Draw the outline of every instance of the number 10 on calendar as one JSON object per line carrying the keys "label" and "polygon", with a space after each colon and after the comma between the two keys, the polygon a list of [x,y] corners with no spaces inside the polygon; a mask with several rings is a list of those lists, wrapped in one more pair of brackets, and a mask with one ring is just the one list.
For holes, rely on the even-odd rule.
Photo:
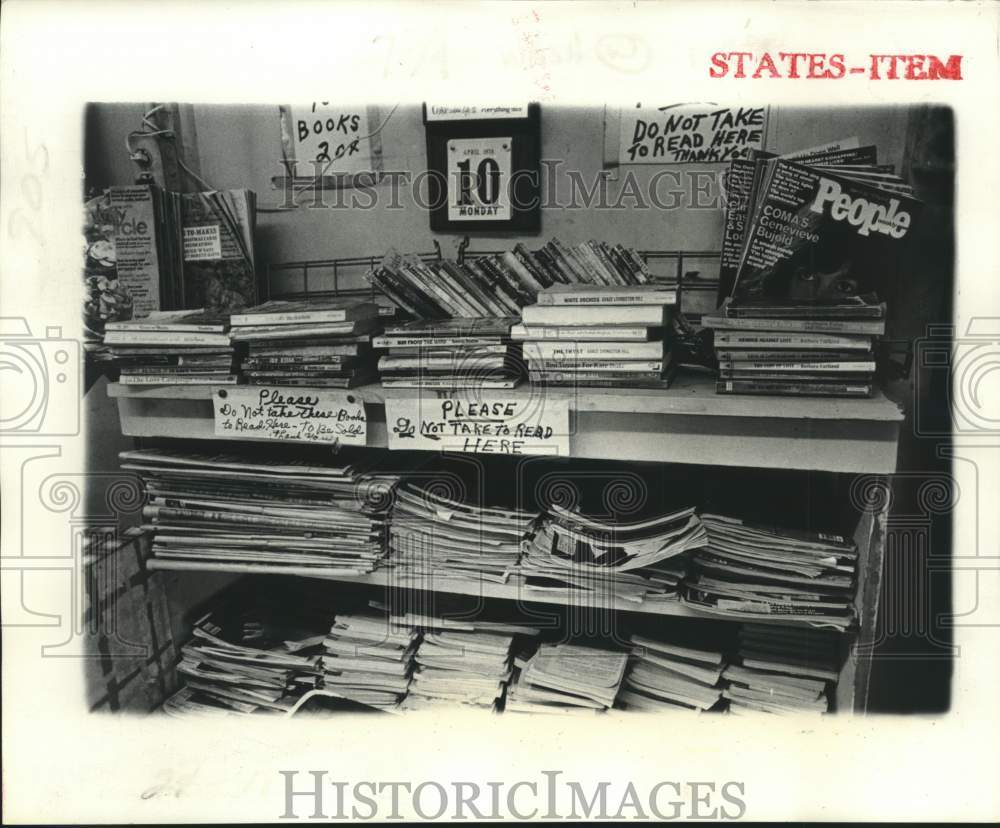
{"label": "number 10 on calendar", "polygon": [[448,217],[449,221],[508,221],[511,217],[510,191],[512,138],[508,137],[488,138],[454,139],[447,141],[447,171]]}

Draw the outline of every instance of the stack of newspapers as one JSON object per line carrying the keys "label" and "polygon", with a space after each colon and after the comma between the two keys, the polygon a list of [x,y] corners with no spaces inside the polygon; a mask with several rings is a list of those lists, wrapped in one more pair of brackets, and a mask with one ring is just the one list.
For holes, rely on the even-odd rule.
{"label": "stack of newspapers", "polygon": [[519,347],[511,342],[509,334],[514,318],[456,318],[444,320],[420,320],[388,327],[374,341],[375,347],[387,351],[378,358],[378,369],[384,387],[451,389],[508,389],[517,386],[522,373]]}
{"label": "stack of newspapers", "polygon": [[379,329],[379,310],[376,304],[350,299],[315,299],[299,301],[270,301],[231,316],[231,334],[234,342],[243,344],[248,350],[240,365],[241,375],[249,384],[263,385],[349,388],[376,381],[375,360],[370,347],[372,334]]}
{"label": "stack of newspapers", "polygon": [[451,500],[414,484],[406,484],[398,489],[391,515],[389,540],[390,556],[385,563],[393,567],[393,577],[403,581],[415,579],[423,581],[451,579],[477,580],[505,583],[516,569],[522,540],[528,535],[538,517],[534,512],[485,507]]}
{"label": "stack of newspapers", "polygon": [[362,574],[373,570],[384,554],[387,508],[398,477],[379,471],[384,455],[344,455],[340,466],[291,458],[285,453],[207,454],[161,449],[125,451],[119,455],[123,470],[137,472],[145,485],[147,499],[143,511],[143,528],[153,533],[152,554],[160,560],[182,562],[190,568],[214,568],[252,565],[253,570],[294,574]]}
{"label": "stack of newspapers", "polygon": [[194,623],[193,639],[182,647],[178,670],[186,685],[163,704],[163,711],[172,714],[185,714],[194,712],[281,713],[289,711],[304,691],[316,686],[321,672],[318,644],[323,639],[296,632],[293,638],[286,638],[277,630],[251,616],[228,622],[210,613]]}
{"label": "stack of newspapers", "polygon": [[631,640],[633,647],[631,665],[618,699],[619,705],[631,710],[659,710],[673,708],[708,710],[719,704],[723,694],[722,677],[725,666],[724,655],[720,652],[679,645],[671,641],[632,635]]}
{"label": "stack of newspapers", "polygon": [[526,713],[555,713],[579,711],[605,711],[613,706],[624,676],[628,660],[628,653],[571,643],[545,643],[524,662],[524,666],[518,670],[514,683],[508,689],[504,711]]}
{"label": "stack of newspapers", "polygon": [[363,612],[337,616],[323,644],[325,652],[322,661],[324,689],[328,692],[373,708],[388,710],[395,709],[408,692],[413,665],[413,658],[419,642],[419,632],[414,628],[391,624],[388,614],[372,612]]}
{"label": "stack of newspapers", "polygon": [[419,620],[423,628],[423,637],[415,656],[416,665],[408,696],[403,705],[405,709],[418,709],[440,704],[460,704],[475,707],[496,709],[501,702],[512,674],[513,648],[518,636],[536,636],[540,631],[528,627],[485,621],[466,622],[442,619],[424,618]]}
{"label": "stack of newspapers", "polygon": [[738,518],[703,513],[701,520],[708,534],[708,544],[692,554],[692,571],[686,579],[688,601],[709,613],[734,617],[801,620],[845,630],[855,620],[853,601],[857,552],[854,542],[835,534],[761,526],[747,523]]}
{"label": "stack of newspapers", "polygon": [[673,288],[652,284],[621,286],[561,285],[539,291],[536,304],[523,308],[521,322],[511,330],[512,338],[521,341],[531,381],[556,386],[587,386],[621,388],[668,388],[674,373],[668,334],[677,294]]}
{"label": "stack of newspapers", "polygon": [[630,523],[599,520],[554,504],[542,518],[533,536],[525,544],[519,571],[524,580],[526,592],[572,595],[583,604],[593,601],[639,603],[649,601],[677,599],[679,584],[687,570],[687,553],[704,545],[708,536],[693,508]]}
{"label": "stack of newspapers", "polygon": [[728,665],[723,672],[723,678],[727,684],[724,694],[729,701],[730,712],[823,713],[830,709],[829,688],[838,678],[841,660],[842,635],[821,630],[762,624],[744,624],[739,633],[739,664]]}

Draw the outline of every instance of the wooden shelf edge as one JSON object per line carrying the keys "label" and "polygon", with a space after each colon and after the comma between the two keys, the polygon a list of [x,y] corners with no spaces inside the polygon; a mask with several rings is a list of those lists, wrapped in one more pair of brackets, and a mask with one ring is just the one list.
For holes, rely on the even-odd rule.
{"label": "wooden shelf edge", "polygon": [[[747,418],[756,419],[889,422],[902,422],[904,415],[899,405],[891,401],[879,390],[869,399],[807,398],[772,396],[733,396],[716,394],[714,379],[702,377],[683,377],[668,390],[646,389],[604,389],[598,388],[556,389],[524,384],[510,391],[496,393],[521,398],[542,394],[551,399],[568,399],[572,410],[580,412]],[[214,386],[187,385],[132,386],[109,382],[108,395],[113,398],[150,400],[157,399],[211,399]],[[377,383],[347,390],[373,404],[384,404],[387,399],[434,398],[435,390],[386,388]]]}
{"label": "wooden shelf edge", "polygon": [[152,557],[146,560],[147,569],[154,571],[195,572],[210,572],[234,574],[260,574],[309,578],[345,584],[353,584],[514,601],[526,604],[546,604],[560,606],[575,606],[580,608],[629,612],[646,615],[683,617],[726,622],[775,624],[785,626],[814,627],[809,621],[777,617],[773,618],[755,616],[737,617],[707,612],[677,601],[666,601],[637,604],[624,601],[591,600],[581,605],[570,600],[571,596],[554,593],[537,594],[513,584],[456,582],[436,584],[433,588],[393,576],[393,570],[387,569],[363,575],[351,576],[258,564],[196,562],[165,560]]}

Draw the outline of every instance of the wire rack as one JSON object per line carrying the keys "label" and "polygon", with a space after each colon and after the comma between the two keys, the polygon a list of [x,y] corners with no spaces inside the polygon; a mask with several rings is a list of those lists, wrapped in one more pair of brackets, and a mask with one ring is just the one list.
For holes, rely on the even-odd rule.
{"label": "wire rack", "polygon": [[[364,274],[379,265],[381,255],[267,263],[265,268],[269,297],[279,299],[350,297],[368,298],[375,302],[383,294],[370,285],[364,285]],[[720,255],[718,251],[680,250],[640,250],[639,255],[646,263],[657,283],[675,286],[685,312],[705,313],[715,308],[718,286],[718,266]],[[502,254],[503,250],[466,250],[462,252],[463,259]],[[440,260],[440,251],[416,254],[426,262]],[[285,289],[275,289],[277,279],[283,283]]]}

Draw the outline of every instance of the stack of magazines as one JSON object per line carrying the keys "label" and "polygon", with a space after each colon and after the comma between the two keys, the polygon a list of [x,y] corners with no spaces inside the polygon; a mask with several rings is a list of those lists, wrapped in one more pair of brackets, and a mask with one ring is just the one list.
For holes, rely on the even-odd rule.
{"label": "stack of magazines", "polygon": [[464,579],[505,583],[516,569],[522,542],[533,528],[539,514],[533,512],[485,507],[447,499],[427,489],[409,484],[398,489],[391,515],[389,545],[391,555],[386,562],[394,567],[393,576],[401,580]]}
{"label": "stack of magazines", "polygon": [[121,452],[121,469],[138,473],[145,484],[147,501],[143,509],[144,528],[153,533],[153,553],[157,559],[183,561],[192,568],[211,568],[219,564],[242,565],[256,571],[320,576],[324,574],[359,575],[373,570],[384,555],[387,505],[397,477],[378,472],[379,457],[363,456],[336,466],[272,455],[213,455],[154,449]]}
{"label": "stack of magazines", "polygon": [[320,657],[317,651],[322,637],[302,636],[301,631],[275,630],[253,617],[236,618],[232,624],[210,613],[194,623],[192,640],[182,647],[178,671],[184,678],[185,686],[164,703],[163,711],[172,714],[227,711],[244,714],[260,712],[288,712],[303,692],[316,685],[321,674]]}
{"label": "stack of magazines", "polygon": [[652,280],[644,263],[634,250],[593,240],[568,247],[555,238],[532,254],[521,244],[503,253],[458,261],[448,260],[427,261],[414,254],[404,255],[390,249],[378,267],[368,273],[368,280],[398,306],[416,319],[439,319],[453,317],[517,317],[521,308],[534,303],[539,291],[556,284],[624,285],[641,284]]}
{"label": "stack of magazines", "polygon": [[228,334],[229,325],[226,317],[213,316],[200,311],[153,311],[143,319],[109,322],[105,326],[104,343],[111,360],[120,369],[120,383],[131,385],[191,384],[212,385],[236,384],[238,378],[234,369],[234,350]]}
{"label": "stack of magazines", "polygon": [[628,653],[569,643],[541,644],[537,651],[524,662],[524,666],[517,671],[514,683],[509,687],[504,710],[508,712],[533,713],[554,713],[580,711],[603,711],[612,707],[620,689],[628,661]]}
{"label": "stack of magazines", "polygon": [[404,708],[416,709],[440,703],[460,704],[495,709],[502,697],[512,673],[511,649],[515,638],[513,631],[504,625],[491,625],[485,622],[478,622],[467,629],[452,629],[447,626],[441,629],[425,630],[415,657],[416,667]]}
{"label": "stack of magazines", "polygon": [[556,386],[587,386],[621,388],[668,388],[672,380],[673,368],[668,333],[673,308],[676,303],[676,290],[659,285],[605,286],[561,285],[539,291],[537,303],[522,310],[522,323],[512,328],[512,338],[522,341],[531,381]]}
{"label": "stack of magazines", "polygon": [[734,161],[726,177],[727,207],[719,284],[725,300],[721,314],[702,320],[706,326],[715,329],[720,366],[718,392],[730,394],[770,394],[869,397],[875,369],[870,339],[885,332],[886,303],[878,298],[893,295],[905,281],[906,253],[921,208],[910,186],[894,173],[892,166],[878,163],[876,146],[858,147],[856,140],[781,157],[761,152],[753,159]]}
{"label": "stack of magazines", "polygon": [[619,705],[632,710],[661,710],[671,708],[683,708],[697,710],[710,710],[718,704],[724,694],[721,679],[725,665],[723,653],[679,645],[672,642],[633,635],[630,640],[633,646],[631,665],[618,700]]}
{"label": "stack of magazines", "polygon": [[509,335],[514,319],[498,317],[494,318],[457,318],[445,320],[417,321],[389,327],[374,340],[375,347],[388,351],[378,359],[378,367],[383,387],[459,389],[463,388],[506,389],[515,387],[521,378],[519,348],[511,342]]}
{"label": "stack of magazines", "polygon": [[725,667],[723,678],[727,683],[724,695],[729,701],[730,713],[751,711],[780,713],[827,712],[830,708],[829,683],[837,681],[841,641],[836,633],[775,625],[746,624],[740,629],[739,663]]}
{"label": "stack of magazines", "polygon": [[854,621],[853,600],[857,551],[855,543],[838,535],[759,526],[745,523],[737,518],[703,513],[701,520],[708,533],[708,544],[692,554],[693,570],[686,580],[688,602],[710,613],[735,617],[799,620],[840,629],[848,628]]}
{"label": "stack of magazines", "polygon": [[388,615],[370,612],[338,615],[323,644],[325,651],[323,659],[324,688],[345,698],[378,709],[395,709],[408,691],[419,634],[414,627],[404,628],[391,624]]}
{"label": "stack of magazines", "polygon": [[542,519],[536,532],[525,544],[519,571],[527,592],[575,594],[585,603],[594,598],[616,603],[622,601],[637,604],[649,601],[677,599],[680,582],[687,570],[687,553],[704,545],[707,540],[706,532],[693,508],[632,523],[621,523],[598,520],[556,505],[551,507]]}
{"label": "stack of magazines", "polygon": [[231,316],[231,336],[234,342],[247,344],[248,352],[241,364],[241,374],[250,384],[264,385],[349,388],[376,381],[375,359],[370,349],[371,335],[379,328],[379,312],[376,304],[354,300],[335,299],[331,300],[286,301],[273,300]]}

